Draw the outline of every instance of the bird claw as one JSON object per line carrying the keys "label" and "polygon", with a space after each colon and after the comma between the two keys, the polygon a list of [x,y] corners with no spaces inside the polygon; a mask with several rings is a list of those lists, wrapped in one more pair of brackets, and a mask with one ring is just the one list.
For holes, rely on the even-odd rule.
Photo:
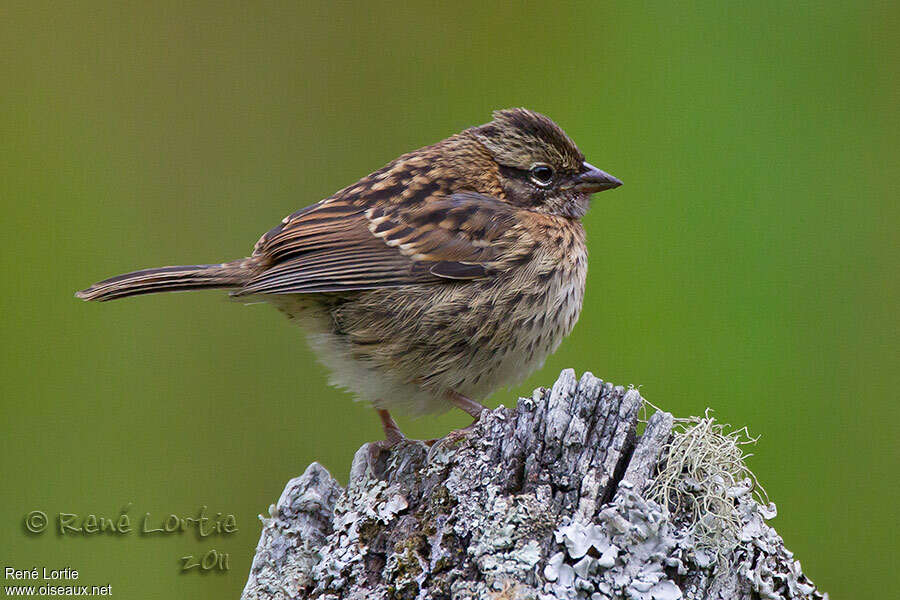
{"label": "bird claw", "polygon": [[[374,459],[384,451],[389,451],[402,442],[411,441],[423,444],[429,448],[428,453],[429,458],[435,453],[438,448],[455,445],[468,437],[480,420],[480,414],[485,408],[480,404],[462,396],[453,394],[449,397],[458,406],[474,416],[474,421],[467,427],[451,431],[444,437],[425,440],[409,440],[401,431],[387,410],[376,407],[376,411],[380,417],[386,439],[371,444],[371,451]],[[476,407],[480,410],[476,415]]]}
{"label": "bird claw", "polygon": [[425,444],[430,447],[428,454],[429,460],[440,448],[448,448],[458,444],[469,437],[474,430],[478,423],[477,419],[469,426],[449,432],[445,437],[428,440],[424,440]]}

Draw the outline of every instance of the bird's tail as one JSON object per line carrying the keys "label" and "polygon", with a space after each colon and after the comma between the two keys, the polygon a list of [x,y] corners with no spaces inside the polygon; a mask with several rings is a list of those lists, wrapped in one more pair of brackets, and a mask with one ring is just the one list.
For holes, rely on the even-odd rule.
{"label": "bird's tail", "polygon": [[242,285],[252,276],[248,258],[227,263],[202,265],[168,266],[137,271],[120,275],[97,283],[75,294],[77,298],[95,301],[107,301],[131,296],[161,292],[194,290],[212,288],[234,288]]}

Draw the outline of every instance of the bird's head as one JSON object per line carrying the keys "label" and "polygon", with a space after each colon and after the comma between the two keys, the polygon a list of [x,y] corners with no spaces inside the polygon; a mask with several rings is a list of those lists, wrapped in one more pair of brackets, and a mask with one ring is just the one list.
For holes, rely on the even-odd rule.
{"label": "bird's head", "polygon": [[586,162],[583,154],[561,128],[545,115],[522,108],[494,111],[492,122],[468,130],[488,151],[499,168],[500,184],[509,203],[536,211],[576,218],[582,217],[588,209],[590,194],[621,186],[621,181]]}

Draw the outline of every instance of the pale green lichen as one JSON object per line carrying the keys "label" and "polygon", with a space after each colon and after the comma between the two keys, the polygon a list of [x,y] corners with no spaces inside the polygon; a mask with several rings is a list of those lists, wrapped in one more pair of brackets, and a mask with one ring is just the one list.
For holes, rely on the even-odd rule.
{"label": "pale green lichen", "polygon": [[676,419],[671,438],[665,450],[666,460],[647,491],[647,497],[669,510],[685,531],[694,538],[699,556],[706,555],[711,562],[728,554],[738,546],[743,524],[736,507],[735,497],[750,492],[761,507],[768,504],[766,493],[744,462],[750,455],[743,449],[748,445],[755,444],[757,439],[750,436],[746,428],[733,430],[729,425],[717,422],[708,409],[704,417]]}
{"label": "pale green lichen", "polygon": [[557,528],[555,535],[558,551],[549,558],[542,573],[546,582],[541,600],[553,598],[591,599],[600,598],[627,598],[631,600],[679,600],[683,596],[669,574],[678,570],[678,542],[662,508],[645,500],[631,490],[629,484],[622,484],[613,501],[602,510],[593,521],[571,520]]}
{"label": "pale green lichen", "polygon": [[649,419],[646,436],[634,437],[634,421],[643,399],[636,393],[601,382],[587,373],[579,382],[566,370],[552,390],[540,391],[513,410],[498,409],[485,414],[461,446],[400,443],[385,456],[366,445],[355,454],[347,487],[342,490],[323,468],[314,466],[287,487],[265,527],[243,599],[280,600],[302,597],[324,600],[408,599],[461,600],[538,600],[627,598],[631,600],[750,599],[823,600],[774,529],[765,523],[775,512],[744,463],[749,434],[715,422],[710,416],[678,421],[673,433],[671,414]]}

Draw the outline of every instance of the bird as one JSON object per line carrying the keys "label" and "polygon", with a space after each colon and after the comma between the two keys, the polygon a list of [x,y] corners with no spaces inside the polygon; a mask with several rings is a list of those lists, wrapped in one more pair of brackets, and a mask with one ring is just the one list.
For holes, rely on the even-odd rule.
{"label": "bird", "polygon": [[390,447],[405,439],[390,411],[422,416],[459,407],[477,421],[485,408],[480,402],[496,389],[514,385],[542,366],[575,325],[582,308],[587,270],[586,237],[582,222],[594,193],[619,187],[623,182],[589,163],[572,140],[550,117],[522,107],[494,111],[491,122],[468,128],[434,144],[409,152],[325,199],[292,213],[258,240],[250,256],[226,262],[145,269],[109,278],[76,293],[77,298],[99,302],[152,293],[206,289],[227,289],[235,300],[269,303],[303,328],[312,351],[331,373],[331,383],[374,406]]}

